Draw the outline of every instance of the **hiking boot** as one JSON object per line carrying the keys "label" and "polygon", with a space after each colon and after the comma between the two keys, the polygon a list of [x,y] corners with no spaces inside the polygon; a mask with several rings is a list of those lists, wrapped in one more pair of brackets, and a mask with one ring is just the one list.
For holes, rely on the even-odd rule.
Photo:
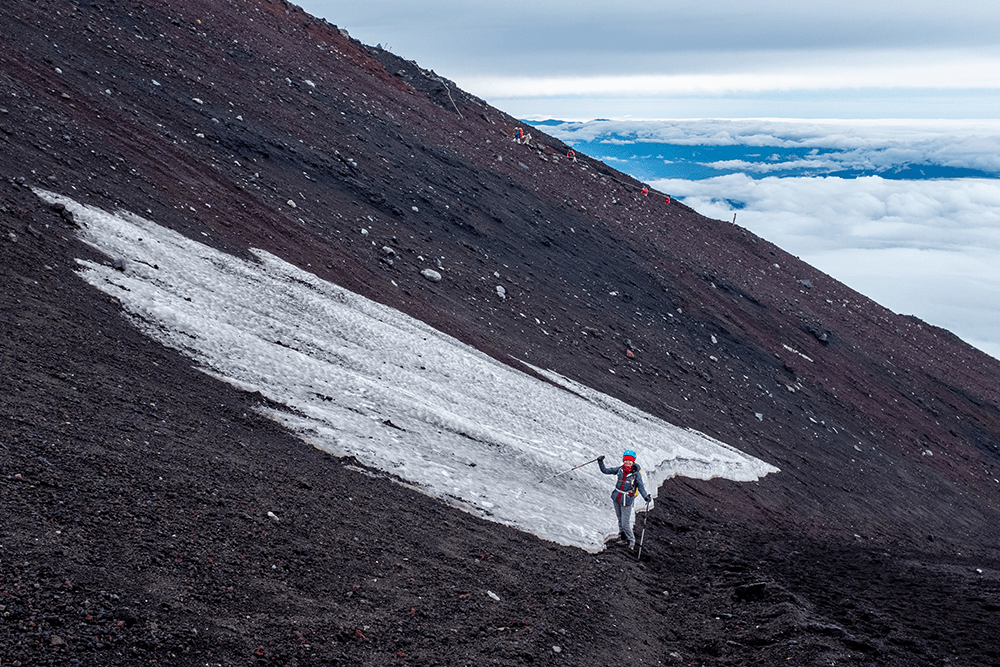
{"label": "hiking boot", "polygon": [[627,542],[627,538],[625,532],[621,530],[619,537],[619,541],[622,542]]}

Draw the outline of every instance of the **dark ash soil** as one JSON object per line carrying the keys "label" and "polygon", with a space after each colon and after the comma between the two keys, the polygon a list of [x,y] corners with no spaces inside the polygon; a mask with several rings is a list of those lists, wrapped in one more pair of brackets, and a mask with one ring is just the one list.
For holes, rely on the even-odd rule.
{"label": "dark ash soil", "polygon": [[[772,665],[984,665],[1000,663],[1000,555],[997,550],[1000,425],[999,363],[928,323],[892,313],[739,227],[703,217],[662,193],[640,196],[641,183],[585,156],[566,160],[567,147],[537,132],[531,148],[509,140],[516,121],[416,64],[362,45],[281,0],[106,0],[90,3],[21,0],[5,8],[0,45],[0,509],[0,665]],[[132,328],[114,302],[75,276],[77,258],[112,262],[78,241],[72,224],[31,192],[43,187],[110,210],[130,210],[236,255],[261,247],[346,287],[405,311],[505,361],[511,354],[561,373],[678,424],[701,430],[782,468],[756,484],[675,479],[665,483],[645,528],[642,562],[617,546],[595,556],[480,520],[363,468],[313,449],[257,412],[265,400],[215,380]],[[442,257],[444,280],[431,284],[418,274]],[[501,268],[508,300],[497,299],[492,274]],[[381,246],[396,250],[390,266]]]}

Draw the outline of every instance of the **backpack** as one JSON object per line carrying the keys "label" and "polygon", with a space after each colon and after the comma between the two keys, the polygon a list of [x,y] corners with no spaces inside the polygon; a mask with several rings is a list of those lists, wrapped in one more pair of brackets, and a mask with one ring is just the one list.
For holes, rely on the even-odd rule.
{"label": "backpack", "polygon": [[638,464],[633,464],[632,469],[628,474],[623,475],[620,485],[616,485],[616,490],[628,496],[635,497],[638,493],[638,482],[636,478],[640,470]]}

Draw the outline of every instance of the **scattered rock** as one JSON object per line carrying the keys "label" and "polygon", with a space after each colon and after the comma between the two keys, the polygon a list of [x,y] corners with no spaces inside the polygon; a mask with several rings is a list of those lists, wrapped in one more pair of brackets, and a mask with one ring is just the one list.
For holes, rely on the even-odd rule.
{"label": "scattered rock", "polygon": [[739,600],[747,601],[751,601],[763,599],[767,590],[767,586],[766,582],[756,582],[737,586],[734,592],[734,597]]}
{"label": "scattered rock", "polygon": [[439,282],[443,279],[440,273],[432,269],[425,269],[420,272],[423,277],[428,280],[432,282]]}
{"label": "scattered rock", "polygon": [[837,637],[842,637],[848,634],[842,627],[835,625],[816,622],[807,624],[806,629],[809,631],[818,634]]}
{"label": "scattered rock", "polygon": [[[123,50],[148,50],[162,12],[125,17],[144,3],[93,2],[51,17],[51,3],[18,3],[16,25],[32,39],[12,42],[3,105],[5,171],[39,182],[53,169],[62,192],[80,201],[141,212],[149,206],[179,231],[226,246],[238,253],[257,240],[378,294],[385,280],[368,283],[373,255],[417,271],[447,256],[450,303],[409,284],[385,296],[461,335],[486,340],[491,352],[517,355],[634,402],[636,396],[694,428],[711,427],[790,468],[758,485],[700,481],[676,496],[651,518],[646,543],[657,559],[635,566],[619,552],[586,554],[515,533],[506,526],[470,529],[469,518],[387,480],[344,475],[336,457],[311,451],[254,412],[262,395],[233,398],[231,386],[204,381],[168,352],[137,337],[109,303],[63,277],[81,250],[64,223],[12,185],[0,197],[0,234],[21,242],[4,247],[5,349],[4,466],[0,479],[5,535],[0,552],[2,662],[127,665],[143,663],[228,664],[251,661],[291,664],[386,664],[410,654],[405,662],[544,663],[544,645],[580,664],[644,663],[765,665],[788,656],[800,664],[819,655],[847,659],[844,639],[803,631],[805,611],[777,620],[770,615],[789,588],[818,604],[854,603],[830,619],[879,646],[854,660],[907,665],[961,650],[966,664],[991,664],[997,641],[979,629],[998,601],[989,588],[995,567],[985,559],[980,593],[953,596],[955,575],[941,576],[935,554],[988,544],[994,536],[951,528],[947,519],[901,524],[878,518],[880,481],[872,481],[863,503],[849,503],[861,525],[885,529],[885,547],[939,529],[926,569],[903,567],[877,541],[803,540],[794,506],[799,497],[815,498],[840,537],[845,517],[838,489],[815,471],[856,471],[843,454],[852,436],[878,439],[889,422],[874,409],[866,422],[851,421],[850,411],[825,410],[830,396],[862,388],[885,406],[876,362],[855,386],[835,375],[844,347],[831,343],[812,394],[777,395],[785,377],[756,351],[780,322],[789,342],[810,355],[827,330],[806,333],[791,301],[809,286],[779,279],[741,293],[717,279],[715,290],[683,286],[669,269],[651,273],[640,256],[633,276],[622,264],[615,231],[580,214],[580,201],[607,218],[601,200],[632,207],[616,171],[608,185],[573,163],[519,166],[504,127],[482,135],[473,123],[441,123],[407,81],[388,98],[378,92],[383,71],[365,70],[360,80],[337,68],[357,61],[361,49],[284,3],[266,20],[325,58],[320,72],[283,65],[282,54],[304,52],[276,40],[267,60],[248,58],[255,30],[216,40],[225,12],[195,25],[196,4],[180,3],[171,10],[183,28],[152,45],[146,68],[127,67]],[[40,64],[70,43],[81,46],[76,68],[101,84],[84,112],[65,116],[50,83],[31,88],[35,67],[17,67],[19,53]],[[669,229],[652,228],[631,208],[636,231],[663,231],[696,271],[700,252],[724,251],[708,264],[728,265],[729,242],[673,204]],[[929,477],[962,455],[961,440],[989,437],[985,407],[979,423],[927,420],[935,457],[916,459]],[[331,238],[330,248],[270,223],[278,193],[326,201],[324,218],[305,225]],[[145,124],[149,76],[168,76],[155,115],[162,128],[142,133],[146,156],[131,132],[120,138],[109,124],[132,113]],[[218,141],[193,142],[192,95],[209,96],[222,122],[209,125]],[[826,415],[845,435],[817,426],[800,436],[832,443],[787,455],[801,414]],[[325,97],[304,107],[295,89],[263,91],[293,71],[326,87]],[[626,332],[645,344],[624,346],[643,361],[601,386],[601,351],[619,363]],[[735,603],[737,623],[715,621],[738,581],[746,598],[765,572],[764,603]],[[759,492],[784,530],[764,533],[743,521]],[[600,628],[638,621],[628,655],[600,638]],[[145,615],[130,634],[111,622],[117,597]],[[391,421],[358,401],[374,436],[405,435]],[[213,44],[237,56],[239,81],[220,81]],[[508,602],[456,595],[477,581],[505,587]],[[583,584],[609,576],[624,582],[620,595],[605,596]],[[519,310],[495,302],[488,282],[516,289]],[[704,346],[721,361],[709,386],[691,361],[708,358]],[[269,504],[295,511],[290,528],[267,518],[259,512]],[[919,373],[925,398],[947,410],[945,383],[924,384]],[[206,166],[204,183],[191,182],[196,170],[165,162],[181,154]],[[170,204],[197,196],[211,209],[170,215]],[[546,339],[521,311],[569,333]],[[72,31],[87,30],[103,57],[94,61]],[[829,314],[830,338],[853,339],[839,315]],[[508,625],[502,641],[482,640],[480,627]],[[79,75],[68,67],[67,92],[83,101]],[[230,129],[227,114],[252,107],[249,122]],[[376,243],[394,232],[404,240],[394,255]],[[755,410],[759,425],[733,426],[731,417]],[[78,593],[60,590],[63,574],[90,587]],[[178,48],[189,33],[203,67]],[[918,338],[911,357],[892,361],[922,369]],[[898,485],[900,501],[932,494]],[[329,174],[321,193],[304,171]],[[892,459],[913,479],[912,455]],[[472,160],[465,141],[480,141],[481,160]],[[335,147],[359,151],[359,160],[335,157]],[[966,382],[960,398],[989,396]],[[199,85],[168,72],[205,75]],[[508,159],[482,167],[489,155],[503,151]],[[366,587],[343,598],[348,579]],[[409,219],[404,201],[426,205]],[[541,637],[560,621],[571,631]],[[490,266],[518,279],[488,278]],[[227,198],[258,187],[262,197]],[[934,627],[934,617],[948,617],[948,632]],[[920,409],[906,404],[918,433]],[[214,641],[216,627],[238,635]],[[276,124],[287,110],[297,125]],[[74,140],[50,149],[67,130]],[[901,371],[892,397],[907,387]],[[651,277],[665,277],[662,298]],[[706,345],[713,331],[724,348]],[[114,84],[114,98],[95,94]],[[747,326],[762,338],[748,343]],[[235,170],[221,159],[240,158]]]}

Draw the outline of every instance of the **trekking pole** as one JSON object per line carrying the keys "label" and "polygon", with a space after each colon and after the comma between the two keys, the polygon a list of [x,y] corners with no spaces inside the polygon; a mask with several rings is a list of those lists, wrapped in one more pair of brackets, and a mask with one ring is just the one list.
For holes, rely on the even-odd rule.
{"label": "trekking pole", "polygon": [[597,461],[599,457],[576,466],[570,469],[556,474],[550,477],[544,478],[538,482],[541,483],[562,475],[566,474],[572,471],[589,464]]}
{"label": "trekking pole", "polygon": [[648,515],[649,500],[646,504],[646,509],[644,513],[643,527],[641,532],[638,551],[637,556],[637,561],[641,559],[641,554],[646,522],[646,518]]}

